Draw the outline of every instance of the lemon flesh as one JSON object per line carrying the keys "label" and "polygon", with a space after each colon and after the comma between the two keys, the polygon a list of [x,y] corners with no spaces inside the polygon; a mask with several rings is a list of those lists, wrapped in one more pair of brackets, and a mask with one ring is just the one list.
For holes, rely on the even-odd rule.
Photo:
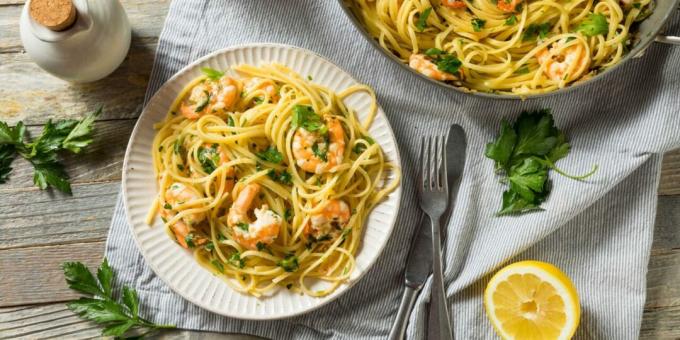
{"label": "lemon flesh", "polygon": [[487,286],[484,296],[484,302],[489,319],[500,336],[505,339],[571,339],[578,325],[580,317],[580,307],[575,287],[568,277],[557,268],[547,263],[536,261],[523,261],[507,266],[494,275]]}

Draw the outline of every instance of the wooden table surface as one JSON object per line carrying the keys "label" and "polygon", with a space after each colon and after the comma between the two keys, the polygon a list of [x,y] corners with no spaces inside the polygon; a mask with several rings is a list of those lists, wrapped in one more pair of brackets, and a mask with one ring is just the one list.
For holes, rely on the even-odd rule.
{"label": "wooden table surface", "polygon": [[[77,297],[65,285],[60,263],[67,261],[81,261],[93,267],[101,262],[108,230],[121,179],[121,170],[126,144],[141,109],[158,38],[170,0],[122,0],[132,25],[133,37],[129,55],[120,68],[104,80],[84,85],[69,84],[46,73],[30,61],[21,44],[18,23],[24,0],[0,0],[0,119],[12,125],[20,120],[29,125],[30,131],[36,133],[48,119],[79,118],[102,103],[106,110],[98,119],[95,143],[79,156],[65,158],[66,168],[72,179],[73,196],[36,189],[32,183],[32,168],[24,161],[15,161],[11,180],[0,187],[0,339],[11,337],[41,338],[46,337],[86,338],[99,336],[97,325],[82,321],[65,308],[64,302]],[[647,276],[648,285],[641,339],[680,339],[680,149],[665,154],[658,195],[659,199],[652,255]],[[195,338],[202,335],[192,332],[173,332],[168,337],[181,338]]]}

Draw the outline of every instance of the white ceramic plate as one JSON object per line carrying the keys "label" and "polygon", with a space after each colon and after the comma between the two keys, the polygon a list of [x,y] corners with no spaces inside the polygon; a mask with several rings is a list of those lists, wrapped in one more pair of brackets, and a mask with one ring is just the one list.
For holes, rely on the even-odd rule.
{"label": "white ceramic plate", "polygon": [[[258,65],[274,62],[284,64],[304,76],[311,75],[313,81],[338,91],[357,83],[352,77],[325,59],[307,50],[284,45],[266,44],[257,44],[233,47],[217,51],[194,62],[177,73],[160,88],[143,111],[132,134],[126,153],[123,171],[123,195],[128,221],[138,247],[152,270],[174,291],[193,303],[218,314],[241,319],[271,319],[288,317],[308,312],[333,300],[346,291],[365,274],[381,253],[392,233],[400,202],[401,188],[397,189],[372,211],[366,223],[364,235],[356,259],[356,267],[348,283],[340,286],[335,292],[326,297],[318,298],[295,294],[284,289],[268,297],[258,298],[237,292],[229,287],[225,282],[197,264],[190,253],[183,249],[168,237],[159,218],[153,227],[146,225],[145,218],[157,192],[156,182],[153,170],[151,148],[155,132],[152,125],[163,120],[177,94],[188,82],[201,74],[200,67],[209,67],[224,71],[231,65],[247,64]],[[383,111],[379,108],[377,116],[369,131],[371,135],[382,148],[388,160],[400,165],[400,160],[394,135]],[[368,95],[362,94],[346,98],[347,105],[357,111],[360,120],[367,115],[370,102]]]}

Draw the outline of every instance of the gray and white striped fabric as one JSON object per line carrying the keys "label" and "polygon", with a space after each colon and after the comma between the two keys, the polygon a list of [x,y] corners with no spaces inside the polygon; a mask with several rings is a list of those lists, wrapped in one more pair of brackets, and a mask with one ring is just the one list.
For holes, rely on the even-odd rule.
{"label": "gray and white striped fabric", "polygon": [[[416,78],[381,55],[353,28],[336,1],[242,1],[174,0],[171,5],[160,40],[147,95],[147,99],[177,70],[199,57],[217,49],[250,42],[277,42],[303,47],[325,56],[361,81],[373,87],[395,131],[403,161],[404,174],[402,207],[392,239],[374,267],[351,291],[317,311],[292,319],[264,322],[241,321],[212,314],[185,301],[173,292],[147,268],[131,237],[120,201],[115,210],[106,252],[121,281],[138,289],[143,305],[142,313],[158,322],[171,323],[187,329],[246,333],[272,338],[333,338],[354,339],[385,338],[393,321],[402,291],[403,269],[408,246],[420,216],[413,185],[418,135],[444,133],[451,123],[463,125],[469,140],[467,164],[453,216],[447,227],[445,274],[455,334],[458,339],[494,338],[493,330],[484,314],[481,294],[490,274],[504,264],[521,259],[536,259],[556,264],[572,278],[580,294],[582,321],[577,334],[579,338],[637,339],[645,297],[645,281],[652,238],[661,153],[680,146],[680,48],[653,45],[642,59],[633,60],[607,77],[581,90],[536,101],[490,101],[453,93]],[[503,188],[493,176],[493,163],[483,157],[484,145],[495,136],[501,117],[515,118],[522,109],[552,108],[558,126],[571,138],[572,153],[557,165],[571,173],[583,173],[598,163],[600,171],[588,182],[578,182],[552,175],[554,189],[543,211],[516,217],[495,217]],[[429,284],[417,301],[408,331],[408,338],[423,339]],[[670,25],[670,32],[680,32],[677,17]]]}

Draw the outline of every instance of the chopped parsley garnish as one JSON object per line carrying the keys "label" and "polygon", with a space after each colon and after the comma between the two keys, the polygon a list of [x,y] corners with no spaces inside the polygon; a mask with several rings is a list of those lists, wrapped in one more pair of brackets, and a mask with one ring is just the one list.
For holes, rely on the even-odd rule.
{"label": "chopped parsley garnish", "polygon": [[284,213],[284,218],[286,221],[290,221],[292,217],[292,212],[290,208],[286,208],[286,209]]}
{"label": "chopped parsley garnish", "polygon": [[235,266],[236,266],[240,268],[244,268],[245,266],[245,260],[240,257],[240,253],[239,252],[235,252],[229,257],[229,261]]}
{"label": "chopped parsley garnish", "polygon": [[170,210],[171,208],[172,210],[172,206],[168,203],[165,203],[164,205],[164,209]]}
{"label": "chopped parsley garnish", "polygon": [[307,79],[310,81],[314,80],[313,79],[311,75],[307,75]]}
{"label": "chopped parsley garnish", "polygon": [[453,74],[457,74],[459,69],[462,64],[459,59],[454,56],[443,51],[437,48],[431,48],[425,51],[425,55],[431,58],[432,62],[437,66],[438,70],[449,73]]}
{"label": "chopped parsley garnish", "polygon": [[270,170],[267,174],[271,179],[282,184],[284,184],[288,185],[292,184],[292,175],[285,170],[281,172],[278,172],[273,169],[270,169]]}
{"label": "chopped parsley garnish", "polygon": [[437,48],[430,48],[425,51],[425,55],[432,57],[435,56],[442,54],[446,53],[445,52]]}
{"label": "chopped parsley garnish", "polygon": [[522,41],[529,41],[537,38],[537,36],[543,39],[547,37],[550,30],[550,23],[545,23],[541,24],[530,24],[527,28],[522,37]]}
{"label": "chopped parsley garnish", "polygon": [[224,273],[224,267],[222,263],[217,260],[212,260],[211,263],[220,273]]}
{"label": "chopped parsley garnish", "polygon": [[199,112],[206,108],[210,101],[211,95],[209,92],[205,91],[204,92],[205,96],[206,96],[204,100],[196,106],[195,111],[195,112]]}
{"label": "chopped parsley garnish", "polygon": [[239,222],[238,224],[237,222],[237,227],[247,232],[248,230],[249,232],[249,224],[241,222]]}
{"label": "chopped parsley garnish", "polygon": [[427,24],[427,19],[431,13],[433,7],[429,7],[426,9],[421,13],[420,14],[418,19],[416,23],[416,27],[419,32],[421,32],[426,28]]}
{"label": "chopped parsley garnish", "polygon": [[191,248],[195,248],[194,240],[194,236],[193,233],[190,233],[186,235],[184,240],[188,247]]}
{"label": "chopped parsley garnish", "polygon": [[261,242],[257,242],[256,247],[258,251],[263,251],[261,250],[265,249],[266,245],[265,244]]}
{"label": "chopped parsley garnish", "polygon": [[262,152],[256,153],[257,157],[261,159],[275,164],[279,164],[283,161],[283,157],[282,153],[278,151],[276,147],[272,145],[270,145],[267,149]]}
{"label": "chopped parsley garnish", "polygon": [[530,72],[528,65],[523,65],[514,72],[516,74],[526,74]]}
{"label": "chopped parsley garnish", "polygon": [[447,54],[441,56],[434,61],[437,67],[441,71],[446,72],[452,74],[457,74],[462,63],[459,59],[451,55]]}
{"label": "chopped parsley garnish", "polygon": [[226,238],[222,233],[218,233],[217,235],[217,239],[220,241],[222,241],[226,240]]}
{"label": "chopped parsley garnish", "polygon": [[200,71],[210,79],[213,80],[217,80],[224,76],[224,72],[219,71],[208,67],[203,67]]}
{"label": "chopped parsley garnish", "polygon": [[576,29],[579,33],[580,32],[585,35],[590,37],[602,34],[606,34],[609,30],[609,25],[606,18],[603,14],[593,13],[588,16],[585,20],[580,23]]}
{"label": "chopped parsley garnish", "polygon": [[322,121],[321,117],[314,112],[311,106],[300,105],[296,105],[293,107],[292,128],[303,128],[310,132],[318,132],[322,134],[326,134],[328,132],[328,128]]}
{"label": "chopped parsley garnish", "polygon": [[209,251],[213,251],[215,249],[214,244],[212,241],[208,241],[205,245],[205,249]]}
{"label": "chopped parsley garnish", "polygon": [[201,146],[198,150],[198,160],[202,167],[205,173],[210,174],[217,168],[220,161],[220,157],[217,151],[218,146],[215,144],[210,147],[205,147]]}
{"label": "chopped parsley garnish", "polygon": [[[353,147],[352,151],[357,154],[359,154],[363,153],[366,149],[366,145],[363,143],[358,143]],[[375,142],[371,137],[367,136],[363,136],[363,138],[369,145],[373,145]]]}
{"label": "chopped parsley garnish", "polygon": [[294,255],[290,254],[287,254],[285,258],[277,263],[277,265],[281,267],[287,272],[293,272],[299,268],[298,258]]}
{"label": "chopped parsley garnish", "polygon": [[326,147],[322,148],[319,147],[320,143],[316,143],[312,145],[312,151],[314,155],[315,156],[325,162],[326,160],[327,162],[327,149]]}
{"label": "chopped parsley garnish", "polygon": [[475,32],[479,32],[484,28],[486,21],[478,18],[475,18],[471,20],[471,24]]}
{"label": "chopped parsley garnish", "polygon": [[568,175],[556,167],[554,163],[567,156],[570,150],[570,146],[564,134],[555,127],[553,119],[549,109],[543,109],[532,112],[523,112],[512,126],[506,119],[502,121],[498,138],[486,146],[485,156],[495,161],[496,170],[502,173],[509,184],[509,189],[503,193],[501,210],[496,214],[500,215],[524,213],[528,211],[540,209],[540,204],[544,202],[549,194],[550,190],[548,183],[548,171],[551,169],[566,177],[578,180],[584,179],[590,176],[597,170],[597,165],[587,174],[580,176]]}
{"label": "chopped parsley garnish", "polygon": [[505,24],[507,26],[511,26],[516,24],[517,23],[517,19],[516,15],[512,14],[514,15],[512,15],[506,19]]}
{"label": "chopped parsley garnish", "polygon": [[264,103],[264,98],[262,97],[255,97],[253,100],[253,101],[256,105],[260,105],[260,104]]}
{"label": "chopped parsley garnish", "polygon": [[175,154],[181,155],[184,151],[183,141],[183,137],[181,136],[177,139],[176,139],[173,145],[173,150]]}
{"label": "chopped parsley garnish", "polygon": [[231,127],[234,127],[235,126],[235,122],[232,116],[230,114],[227,118],[227,125]]}

